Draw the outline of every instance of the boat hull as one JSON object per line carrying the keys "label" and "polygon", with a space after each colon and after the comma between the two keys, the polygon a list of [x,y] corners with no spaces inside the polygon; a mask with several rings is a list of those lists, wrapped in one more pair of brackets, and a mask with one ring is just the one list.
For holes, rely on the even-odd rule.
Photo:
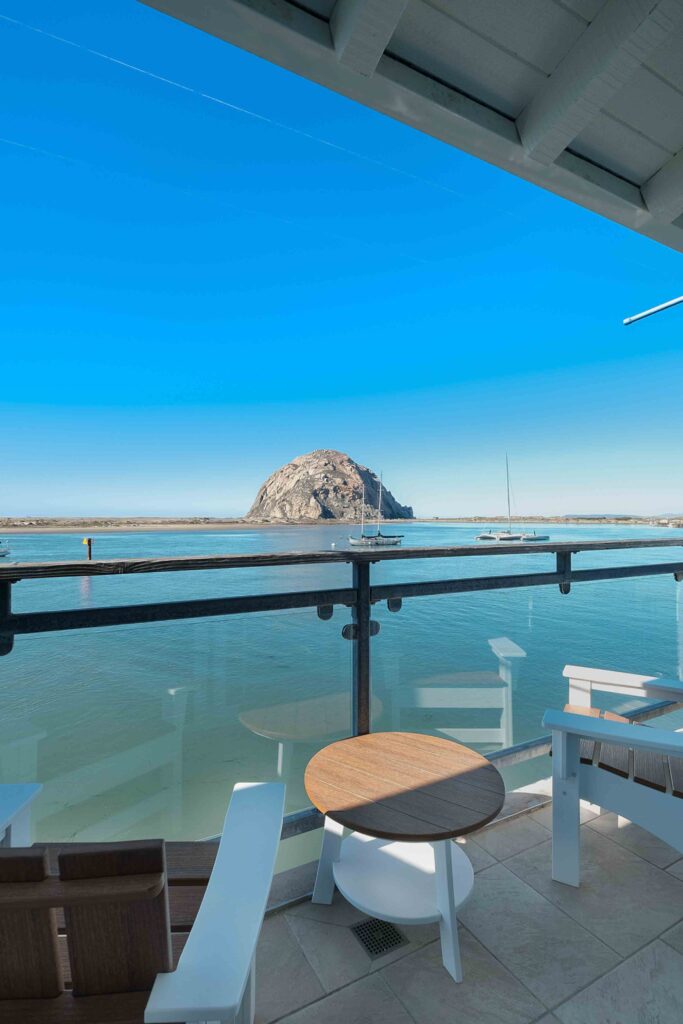
{"label": "boat hull", "polygon": [[480,542],[497,543],[508,543],[512,542],[527,543],[542,542],[550,540],[549,535],[541,535],[534,533],[521,533],[517,534],[503,531],[486,533],[477,536],[476,540]]}
{"label": "boat hull", "polygon": [[522,534],[516,534],[503,531],[492,533],[485,533],[478,536],[475,540],[485,542],[518,542],[523,539]]}
{"label": "boat hull", "polygon": [[356,537],[349,537],[349,543],[355,547],[373,547],[396,546],[401,544],[402,536],[381,536],[365,537],[360,538]]}

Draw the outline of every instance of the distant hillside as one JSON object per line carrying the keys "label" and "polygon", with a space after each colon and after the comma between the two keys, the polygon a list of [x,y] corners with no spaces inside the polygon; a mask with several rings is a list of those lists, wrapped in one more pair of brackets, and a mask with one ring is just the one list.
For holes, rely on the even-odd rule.
{"label": "distant hillside", "polygon": [[[368,468],[358,464],[345,453],[332,450],[318,450],[298,457],[272,474],[261,487],[246,518],[261,521],[314,521],[340,519],[349,520],[360,520],[363,493],[365,487],[365,517],[376,516],[380,482],[378,476]],[[413,518],[413,507],[400,505],[388,490],[383,488],[381,514],[382,519]]]}

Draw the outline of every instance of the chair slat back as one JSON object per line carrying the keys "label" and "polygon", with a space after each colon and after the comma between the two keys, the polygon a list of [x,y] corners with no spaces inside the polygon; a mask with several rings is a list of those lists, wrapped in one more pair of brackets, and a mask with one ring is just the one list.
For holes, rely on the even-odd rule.
{"label": "chair slat back", "polygon": [[[54,998],[62,992],[64,987],[58,947],[58,935],[55,909],[50,908],[32,909],[33,908],[4,910],[0,915],[0,1000]],[[1,848],[0,853],[0,892],[3,884],[35,883],[44,880],[48,873],[48,853],[42,848]]]}
{"label": "chair slat back", "polygon": [[[65,906],[65,918],[74,996],[81,996],[150,990],[158,973],[172,970],[171,943],[167,885],[160,893],[151,899],[122,902],[98,902],[91,905]],[[166,872],[164,840],[152,840],[78,847],[59,853],[59,874],[67,889],[69,881],[98,878],[112,878]]]}

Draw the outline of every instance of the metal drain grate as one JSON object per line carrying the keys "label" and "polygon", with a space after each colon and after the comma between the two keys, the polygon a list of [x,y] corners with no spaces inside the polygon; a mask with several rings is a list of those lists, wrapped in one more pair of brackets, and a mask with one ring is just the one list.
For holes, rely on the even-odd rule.
{"label": "metal drain grate", "polygon": [[402,932],[393,924],[377,919],[369,918],[352,927],[351,930],[369,956],[373,959],[380,957],[393,950],[408,944],[408,940]]}

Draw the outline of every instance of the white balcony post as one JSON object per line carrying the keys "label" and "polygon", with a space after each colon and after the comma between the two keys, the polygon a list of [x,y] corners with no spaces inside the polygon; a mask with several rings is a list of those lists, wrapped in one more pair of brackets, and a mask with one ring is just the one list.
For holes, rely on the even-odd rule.
{"label": "white balcony post", "polygon": [[568,693],[568,703],[573,706],[589,708],[592,706],[592,685],[590,680],[569,678]]}

